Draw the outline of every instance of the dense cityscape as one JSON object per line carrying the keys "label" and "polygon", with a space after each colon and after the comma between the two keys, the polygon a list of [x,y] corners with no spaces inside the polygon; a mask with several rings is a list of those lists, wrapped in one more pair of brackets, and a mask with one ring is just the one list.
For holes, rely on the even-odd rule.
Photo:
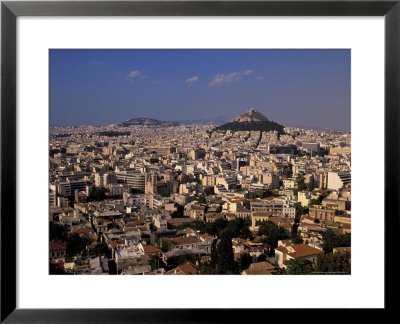
{"label": "dense cityscape", "polygon": [[225,125],[184,124],[140,118],[106,126],[51,127],[49,142],[49,252],[50,274],[135,275],[234,274],[240,275],[351,274],[351,132],[331,130],[311,130],[274,123],[252,107]]}

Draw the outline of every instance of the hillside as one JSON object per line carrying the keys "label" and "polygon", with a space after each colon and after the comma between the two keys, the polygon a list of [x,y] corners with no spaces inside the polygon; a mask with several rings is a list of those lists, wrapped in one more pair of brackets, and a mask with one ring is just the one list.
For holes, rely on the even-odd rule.
{"label": "hillside", "polygon": [[118,124],[117,125],[117,126],[122,127],[136,126],[140,125],[145,126],[152,126],[165,127],[178,126],[179,124],[174,122],[168,121],[160,121],[155,119],[145,118],[136,118],[128,120],[127,120]]}
{"label": "hillside", "polygon": [[277,131],[279,135],[284,134],[283,126],[275,122],[269,120],[261,113],[251,108],[251,109],[244,113],[236,117],[230,122],[222,125],[215,128],[214,131],[224,131],[228,130],[235,131],[259,131],[264,132],[273,131]]}

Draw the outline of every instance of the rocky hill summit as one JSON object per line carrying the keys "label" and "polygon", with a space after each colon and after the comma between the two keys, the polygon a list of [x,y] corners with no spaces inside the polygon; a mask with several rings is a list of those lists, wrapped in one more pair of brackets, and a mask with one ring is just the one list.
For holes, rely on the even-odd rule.
{"label": "rocky hill summit", "polygon": [[270,120],[261,113],[252,108],[249,109],[249,110],[242,114],[236,117],[230,122],[217,127],[212,131],[228,131],[226,130],[235,131],[260,131],[262,132],[277,131],[279,135],[284,135],[284,126]]}
{"label": "rocky hill summit", "polygon": [[259,122],[268,121],[268,119],[261,113],[252,108],[251,107],[248,111],[234,118],[231,122]]}

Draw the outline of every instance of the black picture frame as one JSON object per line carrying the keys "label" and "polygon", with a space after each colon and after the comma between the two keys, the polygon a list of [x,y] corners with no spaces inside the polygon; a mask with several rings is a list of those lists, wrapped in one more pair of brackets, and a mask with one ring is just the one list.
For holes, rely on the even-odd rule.
{"label": "black picture frame", "polygon": [[[177,323],[206,322],[236,322],[243,310],[220,309],[212,311],[201,309],[43,309],[16,309],[16,277],[16,176],[16,43],[17,39],[16,20],[17,16],[384,16],[385,22],[385,186],[385,238],[384,253],[388,256],[390,238],[396,237],[399,233],[399,190],[398,186],[400,178],[399,170],[400,86],[400,0],[344,1],[284,1],[263,0],[259,1],[120,1],[1,1],[1,243],[1,322],[10,323],[106,323],[113,322],[122,323],[173,322]],[[385,310],[392,309],[395,300],[389,297],[399,282],[389,264],[393,258],[385,257]],[[251,318],[255,319],[265,317],[265,310],[251,310]]]}

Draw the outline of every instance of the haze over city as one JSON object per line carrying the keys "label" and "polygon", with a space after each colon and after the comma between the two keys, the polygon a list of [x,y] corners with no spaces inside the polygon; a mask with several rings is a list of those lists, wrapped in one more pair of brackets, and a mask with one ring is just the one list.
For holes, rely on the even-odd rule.
{"label": "haze over city", "polygon": [[229,121],[242,112],[247,107],[253,106],[270,120],[286,125],[306,128],[323,129],[350,130],[350,50],[50,50],[50,126],[106,125],[120,122],[128,119],[142,117],[168,121],[217,120]]}

